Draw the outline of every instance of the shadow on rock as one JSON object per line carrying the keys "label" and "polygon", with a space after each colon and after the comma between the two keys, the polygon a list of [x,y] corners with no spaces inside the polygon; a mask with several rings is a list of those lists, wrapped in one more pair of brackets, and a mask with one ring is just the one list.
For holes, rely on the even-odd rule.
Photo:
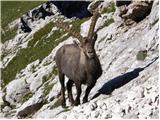
{"label": "shadow on rock", "polygon": [[148,67],[156,61],[159,57],[156,57],[153,61],[144,67],[142,68],[138,67],[140,68],[137,68],[130,72],[128,72],[124,74],[110,80],[101,87],[98,91],[99,92],[95,94],[92,98],[93,99],[97,97],[102,94],[108,95],[112,93],[115,89],[119,88],[126,84],[132,80],[138,77],[140,72],[141,72],[146,68]]}
{"label": "shadow on rock", "polygon": [[85,1],[52,1],[52,2],[59,10],[63,15],[69,18],[73,17],[80,18],[90,17],[91,15],[91,14],[87,9],[87,8],[90,3],[91,2]]}

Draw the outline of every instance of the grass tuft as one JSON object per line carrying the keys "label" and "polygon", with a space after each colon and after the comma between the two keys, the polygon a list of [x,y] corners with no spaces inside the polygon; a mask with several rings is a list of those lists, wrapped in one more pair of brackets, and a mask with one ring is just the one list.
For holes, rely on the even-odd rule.
{"label": "grass tuft", "polygon": [[145,50],[141,51],[143,50],[140,51],[137,53],[136,58],[137,60],[144,61],[147,56],[147,50]]}
{"label": "grass tuft", "polygon": [[16,36],[18,28],[18,25],[16,25],[16,26],[10,29],[7,28],[4,32],[4,33],[1,34],[1,42],[3,43],[7,41],[8,40],[12,39]]}
{"label": "grass tuft", "polygon": [[44,91],[43,92],[46,97],[52,89],[54,85],[52,84],[47,83],[47,84],[44,85]]}
{"label": "grass tuft", "polygon": [[147,56],[147,51],[145,50],[143,51],[139,51],[136,56],[136,59],[140,61],[144,61]]}
{"label": "grass tuft", "polygon": [[24,96],[21,102],[23,103],[28,100],[29,100],[29,97],[30,99],[33,95],[32,92],[27,93],[29,94],[24,95]]}
{"label": "grass tuft", "polygon": [[112,18],[107,20],[106,19],[104,26],[108,26],[114,22],[114,19]]}
{"label": "grass tuft", "polygon": [[1,1],[1,25],[3,29],[7,26],[8,26],[9,23],[20,17],[24,14],[26,14],[30,10],[45,2],[46,1]]}
{"label": "grass tuft", "polygon": [[115,12],[116,8],[115,9],[115,5],[113,1],[109,6],[104,8],[102,12],[102,14],[107,13]]}
{"label": "grass tuft", "polygon": [[[53,23],[49,23],[43,28],[38,31],[34,34],[34,38],[28,43],[28,47],[20,50],[17,54],[9,63],[6,68],[2,69],[2,78],[4,81],[5,86],[7,84],[12,80],[15,78],[16,74],[26,67],[28,64],[38,59],[41,61],[47,56],[50,54],[50,53],[59,43],[68,38],[68,36],[61,38],[60,37],[66,33],[64,31],[60,32],[59,30],[55,31],[49,38],[46,38],[47,33],[49,33],[54,26],[54,24]],[[61,39],[58,39],[59,38]],[[57,39],[59,40],[56,40]]]}

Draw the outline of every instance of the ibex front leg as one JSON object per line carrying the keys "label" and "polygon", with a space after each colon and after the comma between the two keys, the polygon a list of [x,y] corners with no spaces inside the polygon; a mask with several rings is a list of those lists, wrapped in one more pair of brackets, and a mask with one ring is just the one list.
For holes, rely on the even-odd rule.
{"label": "ibex front leg", "polygon": [[77,94],[74,104],[76,106],[80,104],[80,100],[81,90],[81,83],[77,83],[79,82],[75,83],[77,91]]}
{"label": "ibex front leg", "polygon": [[89,102],[88,101],[88,96],[92,88],[94,87],[95,83],[94,83],[90,85],[86,88],[86,90],[85,95],[83,99],[83,103]]}

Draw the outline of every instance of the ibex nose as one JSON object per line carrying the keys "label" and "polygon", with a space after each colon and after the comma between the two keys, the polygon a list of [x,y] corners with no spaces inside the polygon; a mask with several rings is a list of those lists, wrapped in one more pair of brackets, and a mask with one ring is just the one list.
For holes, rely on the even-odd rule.
{"label": "ibex nose", "polygon": [[90,58],[94,57],[94,53],[91,49],[89,52],[88,50],[88,54]]}
{"label": "ibex nose", "polygon": [[92,54],[93,52],[93,50],[88,50],[88,54]]}

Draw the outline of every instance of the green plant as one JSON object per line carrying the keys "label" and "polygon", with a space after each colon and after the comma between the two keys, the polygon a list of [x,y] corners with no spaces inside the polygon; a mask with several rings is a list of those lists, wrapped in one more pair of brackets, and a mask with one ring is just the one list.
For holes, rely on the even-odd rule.
{"label": "green plant", "polygon": [[62,101],[62,97],[60,96],[59,96],[56,101],[52,106],[51,109],[56,108],[60,106],[61,106]]}
{"label": "green plant", "polygon": [[78,19],[70,23],[73,25],[72,27],[75,31],[80,32],[80,28],[81,24],[90,19],[91,18],[85,18],[81,19]]}
{"label": "green plant", "polygon": [[48,76],[46,75],[42,77],[42,83],[46,83],[44,82],[48,81]]}
{"label": "green plant", "polygon": [[21,102],[23,103],[28,100],[29,100],[29,97],[30,99],[33,95],[32,92],[30,92],[25,95],[24,96]]}
{"label": "green plant", "polygon": [[51,72],[55,75],[58,75],[58,69],[59,68],[55,67],[53,68],[53,72]]}
{"label": "green plant", "polygon": [[61,42],[69,37],[68,35],[65,36],[61,38],[60,37],[66,33],[64,31],[60,32],[59,30],[56,30],[50,37],[46,38],[46,36],[51,30],[54,26],[54,24],[53,23],[49,23],[43,28],[38,31],[34,34],[34,38],[28,43],[28,47],[20,50],[17,54],[8,64],[6,68],[2,69],[2,78],[4,81],[4,83],[5,85],[15,78],[16,74],[26,67],[28,64],[38,59],[41,61],[47,56],[48,56],[53,49],[55,47]]}
{"label": "green plant", "polygon": [[5,29],[3,33],[1,31],[1,42],[3,43],[8,40],[12,39],[16,36],[18,28],[18,25],[16,25],[16,26],[10,29],[9,28]]}
{"label": "green plant", "polygon": [[43,92],[46,97],[52,89],[54,85],[52,84],[46,83],[44,86],[44,91]]}
{"label": "green plant", "polygon": [[30,10],[41,4],[45,2],[46,1],[1,1],[1,25],[4,30],[5,26],[6,28],[8,24],[14,20],[20,17],[24,14],[26,14]]}
{"label": "green plant", "polygon": [[139,51],[136,56],[136,59],[142,61],[144,61],[147,56],[147,50],[142,50],[144,51]]}
{"label": "green plant", "polygon": [[114,19],[112,17],[111,19],[107,19],[105,22],[104,26],[108,26],[114,22]]}
{"label": "green plant", "polygon": [[115,5],[113,1],[108,7],[103,8],[102,14],[107,13],[115,12],[116,8],[115,9]]}

